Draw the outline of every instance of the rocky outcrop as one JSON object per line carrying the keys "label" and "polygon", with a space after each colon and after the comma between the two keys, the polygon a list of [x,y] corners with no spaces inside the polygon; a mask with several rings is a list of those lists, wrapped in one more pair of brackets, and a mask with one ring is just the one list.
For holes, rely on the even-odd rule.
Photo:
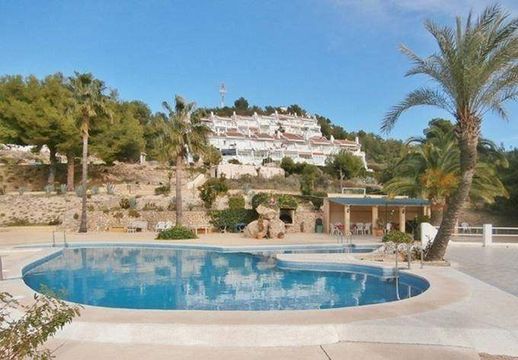
{"label": "rocky outcrop", "polygon": [[263,205],[259,205],[256,210],[259,215],[259,219],[248,224],[244,231],[245,237],[260,239],[267,237],[270,238],[284,238],[286,231],[285,223],[279,219],[279,211],[274,208],[270,208]]}

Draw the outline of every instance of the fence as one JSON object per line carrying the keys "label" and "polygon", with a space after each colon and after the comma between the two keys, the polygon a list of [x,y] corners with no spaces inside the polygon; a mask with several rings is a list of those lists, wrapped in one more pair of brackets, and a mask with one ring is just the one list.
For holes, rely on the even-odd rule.
{"label": "fence", "polygon": [[[489,246],[494,242],[508,243],[509,242],[518,243],[518,227],[496,227],[491,224],[485,224],[482,226],[470,226],[464,225],[456,227],[455,232],[452,236],[452,241],[481,241],[484,246]],[[427,231],[428,237],[426,241],[435,238],[435,233]]]}

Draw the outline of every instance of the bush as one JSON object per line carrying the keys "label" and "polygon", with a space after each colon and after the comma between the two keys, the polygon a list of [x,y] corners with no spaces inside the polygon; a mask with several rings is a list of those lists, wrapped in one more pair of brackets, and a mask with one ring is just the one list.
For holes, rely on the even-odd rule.
{"label": "bush", "polygon": [[255,210],[240,208],[241,209],[236,209],[214,210],[209,213],[211,219],[210,223],[215,227],[219,229],[225,229],[231,232],[237,232],[237,225],[242,223],[247,224],[257,219],[258,215]]}
{"label": "bush", "polygon": [[207,209],[210,209],[217,197],[217,196],[225,194],[228,190],[228,186],[225,178],[211,178],[198,188],[200,192],[200,197],[204,204]]}
{"label": "bush", "polygon": [[78,197],[82,197],[85,191],[85,190],[82,185],[78,185],[75,189],[75,192]]}
{"label": "bush", "polygon": [[136,209],[130,208],[128,212],[128,216],[136,218],[139,218],[140,216],[140,214]]}
{"label": "bush", "polygon": [[295,210],[298,206],[298,203],[295,197],[291,195],[287,194],[280,194],[276,199],[277,206],[282,209],[291,209]]}
{"label": "bush", "polygon": [[281,161],[280,166],[285,172],[286,176],[293,174],[295,171],[296,166],[295,163],[291,157],[283,157]]}
{"label": "bush", "polygon": [[382,239],[382,242],[393,242],[397,244],[402,243],[412,243],[413,241],[413,237],[408,234],[402,232],[398,230],[391,230],[391,231],[384,235]]}
{"label": "bush", "polygon": [[108,195],[114,195],[115,193],[115,187],[113,183],[107,183],[106,186],[106,190]]}
{"label": "bush", "polygon": [[227,162],[230,164],[241,165],[241,162],[239,160],[235,159],[231,159]]}
{"label": "bush", "polygon": [[135,209],[137,206],[137,201],[135,197],[131,197],[129,198],[123,198],[119,201],[119,205],[121,209]]}
{"label": "bush", "polygon": [[258,193],[253,196],[251,201],[252,207],[255,210],[258,206],[262,204],[264,205],[269,203],[271,196],[270,194],[266,193]]}
{"label": "bush", "polygon": [[44,192],[45,190],[46,195],[51,195],[51,193],[55,191],[55,186],[53,184],[49,184],[44,187]]}
{"label": "bush", "polygon": [[194,233],[193,231],[188,228],[181,226],[176,226],[172,228],[165,230],[159,232],[156,239],[159,240],[168,240],[189,239],[196,239],[197,237]]}
{"label": "bush", "polygon": [[120,198],[119,205],[121,209],[129,209],[130,207],[129,199],[127,198],[122,198],[121,200]]}
{"label": "bush", "polygon": [[231,196],[228,201],[228,205],[230,209],[241,209],[245,207],[245,200],[243,196],[239,195],[234,195],[236,196]]}
{"label": "bush", "polygon": [[312,194],[307,196],[303,196],[304,199],[310,201],[313,206],[315,210],[319,210],[322,207],[323,203],[325,197],[327,197],[327,193],[325,192],[313,192]]}
{"label": "bush", "polygon": [[154,190],[155,195],[166,195],[170,193],[170,189],[169,185],[161,185],[163,186],[156,187]]}

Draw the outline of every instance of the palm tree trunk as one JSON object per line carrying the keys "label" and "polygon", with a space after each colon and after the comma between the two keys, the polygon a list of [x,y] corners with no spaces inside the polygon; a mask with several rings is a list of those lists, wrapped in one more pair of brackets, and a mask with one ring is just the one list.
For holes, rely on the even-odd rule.
{"label": "palm tree trunk", "polygon": [[82,198],[81,219],[79,231],[81,233],[87,233],[87,181],[88,159],[88,134],[86,131],[83,133],[82,166],[82,179],[81,183],[82,189]]}
{"label": "palm tree trunk", "polygon": [[[461,176],[459,186],[452,196],[447,200],[447,207],[442,220],[439,230],[431,247],[426,256],[426,260],[431,261],[442,260],[445,254],[450,238],[454,231],[461,210],[469,195],[477,161],[477,149],[479,134],[478,127],[474,124],[479,124],[479,120],[473,119],[473,121],[468,121],[460,125],[459,145],[460,149],[460,164]],[[463,126],[468,128],[462,129]]]}
{"label": "palm tree trunk", "polygon": [[436,226],[440,225],[441,222],[443,218],[444,207],[444,203],[437,202],[432,200],[431,203],[431,214],[430,221],[432,225]]}
{"label": "palm tree trunk", "polygon": [[49,167],[49,171],[47,183],[49,185],[53,185],[55,181],[56,172],[57,160],[56,153],[56,149],[53,147],[49,147],[50,152],[49,161],[50,165]]}
{"label": "palm tree trunk", "polygon": [[183,155],[178,155],[176,161],[176,226],[182,226],[183,220],[183,215],[182,196],[182,192],[181,187],[182,179]]}
{"label": "palm tree trunk", "polygon": [[68,155],[67,153],[67,191],[74,191],[74,182],[75,172],[74,174],[75,168],[75,157],[73,153],[69,153]]}

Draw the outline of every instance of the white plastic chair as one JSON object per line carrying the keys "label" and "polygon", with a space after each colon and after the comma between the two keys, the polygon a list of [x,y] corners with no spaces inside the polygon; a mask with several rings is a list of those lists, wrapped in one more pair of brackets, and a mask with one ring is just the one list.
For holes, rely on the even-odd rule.
{"label": "white plastic chair", "polygon": [[368,234],[372,234],[372,223],[366,223],[365,226],[365,234],[370,235]]}
{"label": "white plastic chair", "polygon": [[361,235],[365,234],[365,228],[363,223],[357,223],[356,226],[356,234],[363,234]]}
{"label": "white plastic chair", "polygon": [[157,232],[161,232],[159,231],[165,230],[165,222],[159,221],[161,222],[157,222],[157,224],[155,226],[155,231]]}
{"label": "white plastic chair", "polygon": [[469,223],[465,222],[464,222],[462,223],[461,224],[461,229],[463,233],[469,233]]}

